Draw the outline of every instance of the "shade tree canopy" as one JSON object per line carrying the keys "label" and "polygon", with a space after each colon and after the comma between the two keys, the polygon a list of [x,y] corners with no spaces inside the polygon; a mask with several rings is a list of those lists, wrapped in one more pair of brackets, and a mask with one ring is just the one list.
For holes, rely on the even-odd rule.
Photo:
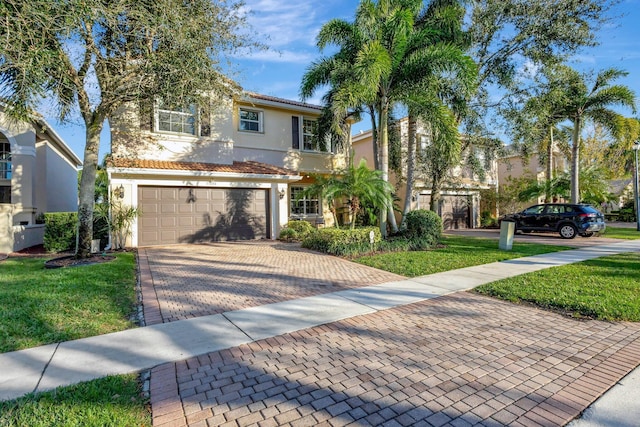
{"label": "shade tree canopy", "polygon": [[86,128],[86,139],[79,202],[79,240],[77,256],[89,256],[92,234],[93,206],[100,133],[106,120],[120,107],[129,102],[161,98],[175,106],[200,102],[199,96],[209,91],[230,92],[233,87],[222,76],[223,56],[239,49],[257,47],[244,30],[246,24],[241,2],[204,0],[119,0],[106,2],[101,0],[3,0],[0,4],[0,18],[4,24],[0,28],[0,95],[6,104],[6,111],[16,117],[25,117],[47,97],[57,108],[58,118],[63,122],[79,114]]}

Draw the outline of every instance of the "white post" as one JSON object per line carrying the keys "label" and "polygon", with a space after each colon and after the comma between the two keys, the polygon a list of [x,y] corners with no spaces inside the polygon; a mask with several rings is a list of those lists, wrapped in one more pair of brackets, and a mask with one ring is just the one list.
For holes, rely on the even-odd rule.
{"label": "white post", "polygon": [[640,231],[640,209],[639,180],[639,176],[638,165],[639,167],[638,158],[638,152],[640,149],[640,140],[633,144],[634,156],[634,160],[635,164],[634,169],[634,197],[636,217],[636,221],[637,231]]}

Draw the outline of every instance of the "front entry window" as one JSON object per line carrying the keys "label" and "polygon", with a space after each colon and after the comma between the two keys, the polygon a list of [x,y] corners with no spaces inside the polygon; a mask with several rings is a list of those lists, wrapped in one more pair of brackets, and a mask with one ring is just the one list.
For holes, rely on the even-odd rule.
{"label": "front entry window", "polygon": [[320,215],[320,203],[318,195],[307,195],[300,197],[306,187],[291,187],[290,190],[291,197],[290,202],[290,215],[296,217],[301,217],[313,215]]}

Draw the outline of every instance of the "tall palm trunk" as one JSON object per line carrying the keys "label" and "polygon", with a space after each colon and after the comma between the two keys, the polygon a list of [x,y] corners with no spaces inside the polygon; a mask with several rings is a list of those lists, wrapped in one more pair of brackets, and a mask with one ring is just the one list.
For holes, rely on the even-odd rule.
{"label": "tall palm trunk", "polygon": [[432,179],[431,195],[430,206],[430,210],[437,213],[438,215],[440,214],[438,208],[441,197],[441,193],[440,189],[441,185],[441,180],[440,176],[433,176]]}
{"label": "tall palm trunk", "polygon": [[579,159],[580,137],[581,118],[577,116],[573,118],[574,125],[573,132],[571,174],[571,203],[579,203],[580,198],[579,189]]}
{"label": "tall palm trunk", "polygon": [[553,156],[554,142],[553,125],[550,128],[550,139],[547,148],[546,171],[545,180],[546,178],[545,187],[545,203],[551,202],[551,186],[552,174]]}
{"label": "tall palm trunk", "polygon": [[[383,95],[380,104],[379,124],[378,129],[379,135],[378,144],[379,152],[380,170],[382,173],[382,179],[387,182],[389,181],[388,168],[388,115],[389,111],[388,98]],[[387,230],[388,208],[382,208],[380,212],[380,229],[382,238],[387,238]]]}
{"label": "tall palm trunk", "polygon": [[84,153],[83,168],[80,183],[80,197],[78,209],[78,218],[79,222],[77,238],[76,253],[76,257],[81,258],[89,257],[91,253],[91,241],[93,238],[93,217],[95,197],[95,183],[97,171],[99,147],[100,141],[100,133],[102,129],[102,122],[95,118],[90,122],[86,123],[86,144]]}
{"label": "tall palm trunk", "polygon": [[416,116],[410,107],[408,115],[408,138],[407,161],[407,177],[405,199],[402,215],[401,226],[405,224],[406,217],[411,208],[415,176],[416,156],[416,144],[417,122]]}
{"label": "tall palm trunk", "polygon": [[372,126],[372,140],[374,159],[374,170],[380,170],[380,165],[378,139],[378,132],[376,120],[375,109],[373,105],[368,105],[369,109]]}

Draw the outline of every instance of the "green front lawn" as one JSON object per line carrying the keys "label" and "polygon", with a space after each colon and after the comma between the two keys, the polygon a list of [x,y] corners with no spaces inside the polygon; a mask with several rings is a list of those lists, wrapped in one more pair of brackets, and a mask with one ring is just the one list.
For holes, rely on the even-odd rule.
{"label": "green front lawn", "polygon": [[570,247],[514,242],[512,251],[503,251],[498,249],[498,241],[494,239],[489,239],[460,236],[447,236],[442,239],[443,247],[427,251],[403,252],[396,252],[379,254],[357,258],[356,262],[376,268],[409,277],[413,277],[431,274],[439,272],[516,258],[571,249]]}
{"label": "green front lawn", "polygon": [[70,268],[44,269],[44,258],[10,258],[0,263],[0,352],[5,352],[124,330],[135,326],[128,320],[135,308],[135,261],[133,253],[119,253],[116,260],[105,263]]}
{"label": "green front lawn", "polygon": [[115,427],[126,426],[151,426],[151,417],[147,407],[147,399],[142,396],[140,385],[135,375],[121,375],[96,380],[71,386],[59,388],[54,391],[30,395],[11,401],[0,402],[0,426],[28,426],[33,427],[56,426],[111,426]]}
{"label": "green front lawn", "polygon": [[[45,258],[10,258],[0,263],[0,353],[123,330],[135,326],[129,319],[135,308],[136,265],[133,253],[119,253],[116,260],[106,263],[68,268],[44,269]],[[151,421],[146,399],[141,396],[139,382],[134,374],[100,379],[0,403],[0,426],[151,426]]]}
{"label": "green front lawn", "polygon": [[637,228],[625,228],[611,227],[607,227],[604,233],[601,234],[601,236],[609,238],[613,238],[631,240],[640,239],[640,232],[635,229]]}
{"label": "green front lawn", "polygon": [[543,270],[495,282],[478,287],[474,291],[516,303],[521,302],[531,303],[541,307],[561,311],[577,317],[588,317],[602,320],[617,321],[640,321],[640,253],[626,253]]}

